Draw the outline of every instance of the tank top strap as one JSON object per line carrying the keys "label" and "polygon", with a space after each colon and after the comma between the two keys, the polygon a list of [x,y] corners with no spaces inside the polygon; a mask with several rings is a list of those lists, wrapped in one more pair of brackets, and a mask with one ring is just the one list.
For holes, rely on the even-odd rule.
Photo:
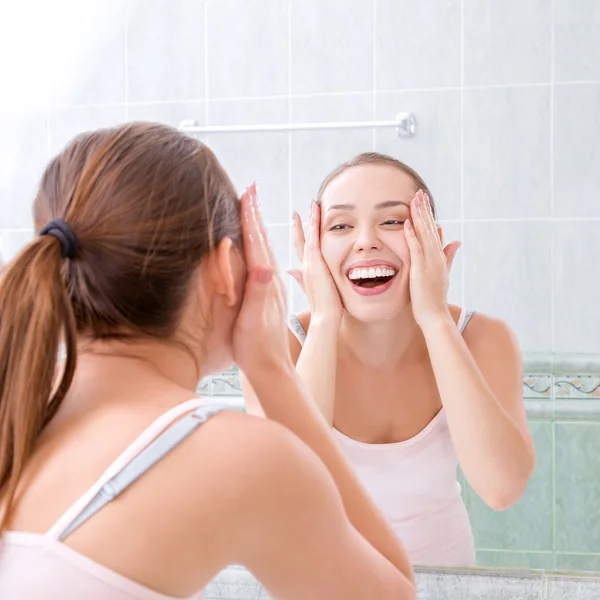
{"label": "tank top strap", "polygon": [[466,327],[473,316],[476,312],[475,310],[469,309],[462,307],[460,315],[457,324],[457,326],[461,334],[463,334]]}
{"label": "tank top strap", "polygon": [[297,339],[301,346],[303,346],[306,339],[306,333],[302,325],[298,319],[295,315],[290,315],[287,322],[290,330],[294,335]]}
{"label": "tank top strap", "polygon": [[93,486],[76,501],[57,521],[47,532],[46,536],[59,540],[63,540],[100,510],[108,503],[116,498],[146,472],[193,432],[199,425],[228,407],[210,404],[201,398],[194,398],[171,409],[156,419],[106,470]]}

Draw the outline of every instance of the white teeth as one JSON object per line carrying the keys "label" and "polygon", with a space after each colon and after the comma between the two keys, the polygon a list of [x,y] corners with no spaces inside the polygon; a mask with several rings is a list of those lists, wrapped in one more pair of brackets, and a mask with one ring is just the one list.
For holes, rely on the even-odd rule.
{"label": "white teeth", "polygon": [[351,280],[364,279],[372,279],[378,277],[390,277],[396,275],[396,270],[391,268],[381,267],[375,268],[359,268],[351,269],[348,276]]}

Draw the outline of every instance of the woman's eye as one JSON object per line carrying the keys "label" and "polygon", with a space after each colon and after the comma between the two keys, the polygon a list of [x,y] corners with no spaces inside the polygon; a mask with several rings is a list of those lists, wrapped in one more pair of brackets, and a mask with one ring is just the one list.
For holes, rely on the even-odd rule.
{"label": "woman's eye", "polygon": [[393,219],[391,219],[386,221],[382,224],[387,225],[403,225],[405,221],[403,220]]}
{"label": "woman's eye", "polygon": [[339,231],[350,227],[349,225],[341,224],[337,224],[330,227],[329,231]]}

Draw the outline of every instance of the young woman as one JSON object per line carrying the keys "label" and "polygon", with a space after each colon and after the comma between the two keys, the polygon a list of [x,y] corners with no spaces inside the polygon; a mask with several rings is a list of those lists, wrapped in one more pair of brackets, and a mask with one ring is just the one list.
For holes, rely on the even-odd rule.
{"label": "young woman", "polygon": [[[435,207],[425,183],[412,169],[392,158],[368,152],[343,165],[327,176],[311,209],[308,238],[305,244],[300,217],[294,215],[296,243],[303,271],[294,273],[309,297],[311,312],[290,318],[289,346],[298,372],[359,477],[406,546],[412,564],[449,566],[475,564],[473,535],[456,476],[459,463],[470,484],[487,504],[498,511],[513,504],[523,491],[534,466],[534,454],[522,398],[522,364],[515,337],[504,322],[447,303],[448,273],[460,243],[454,242],[443,248],[441,229],[435,225]],[[245,396],[249,411],[260,415],[260,405],[246,380]]]}
{"label": "young woman", "polygon": [[[415,599],[411,567],[397,538],[367,497],[339,450],[328,427],[299,382],[287,349],[284,294],[269,250],[253,187],[244,194],[240,203],[226,174],[208,148],[171,128],[155,124],[133,124],[83,135],[70,144],[47,168],[34,205],[37,236],[6,269],[0,281],[0,592],[1,600],[116,600],[194,597],[222,568],[233,563],[245,565],[275,597],[285,599]],[[194,397],[200,377],[229,365],[235,359],[258,394],[269,421],[220,409]],[[57,352],[62,341],[67,346],[64,367],[57,373]]]}

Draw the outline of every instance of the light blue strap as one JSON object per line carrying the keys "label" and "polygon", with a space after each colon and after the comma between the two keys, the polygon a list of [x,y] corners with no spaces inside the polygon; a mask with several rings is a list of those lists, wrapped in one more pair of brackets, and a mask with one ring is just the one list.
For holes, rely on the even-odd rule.
{"label": "light blue strap", "polygon": [[302,346],[306,340],[306,333],[303,327],[298,319],[295,315],[291,315],[288,319],[288,325],[290,329],[294,332],[299,341]]}
{"label": "light blue strap", "polygon": [[104,484],[100,490],[64,531],[60,535],[59,540],[63,540],[110,502],[117,497],[155,464],[176,447],[194,431],[198,426],[206,421],[212,416],[226,409],[226,407],[203,406],[174,423],[160,435],[135,457],[116,475]]}
{"label": "light blue strap", "polygon": [[460,329],[460,333],[463,334],[464,331],[469,322],[473,316],[476,312],[475,310],[467,309],[466,312],[464,320]]}

